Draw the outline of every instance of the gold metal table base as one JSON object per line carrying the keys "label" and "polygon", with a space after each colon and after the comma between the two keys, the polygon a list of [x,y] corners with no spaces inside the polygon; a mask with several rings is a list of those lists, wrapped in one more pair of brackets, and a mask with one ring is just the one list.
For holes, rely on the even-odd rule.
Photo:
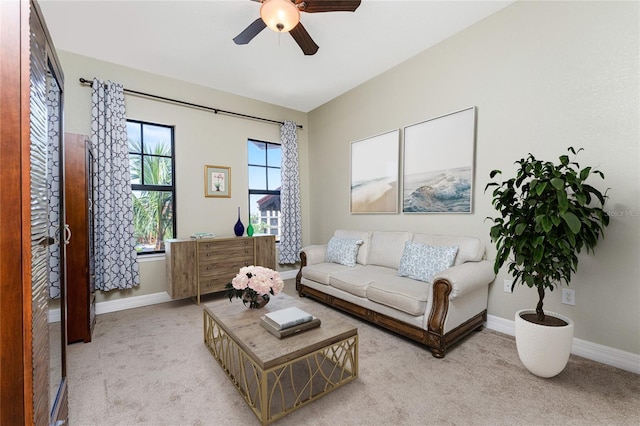
{"label": "gold metal table base", "polygon": [[262,424],[266,425],[278,420],[293,411],[355,379],[358,371],[358,338],[357,334],[327,346],[271,368],[263,370],[216,322],[205,309],[204,314],[204,340],[207,347]]}

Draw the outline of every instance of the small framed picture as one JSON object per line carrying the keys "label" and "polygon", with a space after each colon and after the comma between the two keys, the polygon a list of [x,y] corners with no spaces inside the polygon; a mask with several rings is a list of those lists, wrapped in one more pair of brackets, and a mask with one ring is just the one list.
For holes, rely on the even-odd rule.
{"label": "small framed picture", "polygon": [[214,197],[229,198],[231,195],[231,184],[230,167],[209,165],[205,165],[205,174],[204,179],[205,191],[205,197]]}

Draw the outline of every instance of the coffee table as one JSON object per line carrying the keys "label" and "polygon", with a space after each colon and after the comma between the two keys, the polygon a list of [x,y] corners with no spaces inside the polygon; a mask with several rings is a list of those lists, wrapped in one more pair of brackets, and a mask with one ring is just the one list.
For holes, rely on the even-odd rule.
{"label": "coffee table", "polygon": [[296,299],[285,294],[278,294],[263,309],[249,310],[238,299],[231,302],[226,298],[206,304],[204,308],[204,343],[263,425],[271,423],[347,383],[358,377],[358,336],[356,327],[344,321],[336,314],[311,305],[296,306],[321,319],[321,326],[289,337],[279,339],[271,334],[260,325],[260,319],[265,313],[296,305]]}

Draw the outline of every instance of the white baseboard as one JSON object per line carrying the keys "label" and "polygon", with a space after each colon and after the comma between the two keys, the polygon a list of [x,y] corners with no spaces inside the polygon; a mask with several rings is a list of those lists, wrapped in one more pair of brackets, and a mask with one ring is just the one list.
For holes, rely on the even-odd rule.
{"label": "white baseboard", "polygon": [[298,272],[298,270],[294,270],[296,269],[292,270],[282,271],[281,270],[280,275],[283,280],[295,278]]}
{"label": "white baseboard", "polygon": [[[577,338],[574,338],[571,353],[578,356],[608,365],[638,374],[640,374],[640,355],[609,347]],[[513,336],[515,335],[515,321],[505,319],[496,316],[488,315],[487,320],[486,327],[492,330]]]}
{"label": "white baseboard", "polygon": [[105,301],[96,303],[96,315],[99,315],[107,313],[130,309],[140,307],[163,303],[173,301],[167,292],[160,292],[151,294],[131,297],[109,301]]}
{"label": "white baseboard", "polygon": [[49,310],[48,320],[50,324],[51,323],[60,322],[60,310],[58,307],[57,309],[53,309]]}
{"label": "white baseboard", "polygon": [[[100,302],[96,303],[96,315],[102,314],[151,305],[168,302],[172,300],[166,292],[160,292],[146,295],[129,297],[124,299],[120,299],[109,301]],[[60,322],[60,309],[54,309],[49,311],[49,322]],[[298,270],[288,270],[280,272],[280,274],[282,279],[292,279],[296,277]]]}
{"label": "white baseboard", "polygon": [[[605,346],[580,339],[574,338],[571,354],[631,372],[640,375],[640,355]],[[96,303],[96,315],[168,302],[172,300],[166,292],[150,294]],[[515,335],[515,325],[514,321],[491,315],[487,315],[486,327],[492,330],[513,336]],[[49,321],[54,322],[60,321],[60,310],[50,310]],[[284,279],[296,278],[297,270],[283,271],[280,276]]]}
{"label": "white baseboard", "polygon": [[[97,315],[151,305],[168,302],[172,300],[166,292],[160,292],[151,294],[131,297],[109,301],[97,302],[95,306],[96,314]],[[49,322],[60,322],[60,309],[52,309],[49,313]]]}

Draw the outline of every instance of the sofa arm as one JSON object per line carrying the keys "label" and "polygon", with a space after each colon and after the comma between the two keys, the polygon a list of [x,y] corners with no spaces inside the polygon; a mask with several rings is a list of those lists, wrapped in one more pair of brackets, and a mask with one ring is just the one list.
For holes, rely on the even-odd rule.
{"label": "sofa arm", "polygon": [[304,252],[306,256],[306,265],[310,265],[317,264],[321,263],[325,261],[326,251],[327,245],[311,245],[301,249],[301,252]]}
{"label": "sofa arm", "polygon": [[493,266],[491,262],[486,260],[476,262],[467,262],[463,264],[452,267],[440,272],[434,276],[434,282],[438,280],[446,280],[451,284],[452,290],[449,296],[449,301],[479,289],[483,287],[487,287],[494,280],[496,275],[493,270]]}

